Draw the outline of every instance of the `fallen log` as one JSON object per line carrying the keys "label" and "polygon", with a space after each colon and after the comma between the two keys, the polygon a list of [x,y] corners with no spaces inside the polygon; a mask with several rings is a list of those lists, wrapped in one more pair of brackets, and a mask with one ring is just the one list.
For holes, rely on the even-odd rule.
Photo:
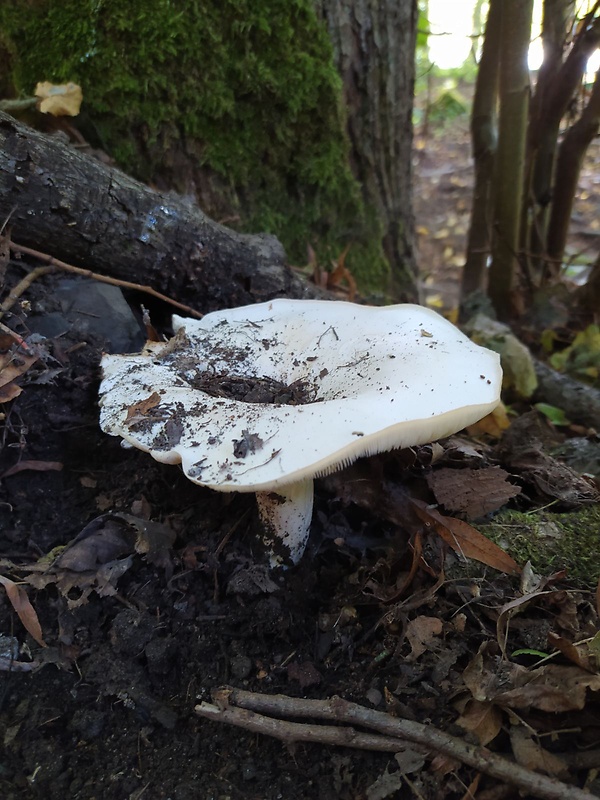
{"label": "fallen log", "polygon": [[78,151],[59,137],[43,134],[0,112],[0,227],[9,219],[13,239],[21,244],[50,253],[57,258],[83,268],[122,280],[153,286],[159,292],[181,300],[203,312],[220,308],[264,301],[280,295],[293,298],[322,296],[321,292],[290,269],[282,246],[274,236],[266,234],[248,235],[238,233],[210,219],[195,205],[172,193],[158,192],[118,170]]}
{"label": "fallen log", "polygon": [[538,387],[535,398],[563,409],[567,417],[572,421],[600,431],[600,391],[593,387],[582,383],[565,374],[560,373],[541,361],[534,360],[536,375],[538,379]]}

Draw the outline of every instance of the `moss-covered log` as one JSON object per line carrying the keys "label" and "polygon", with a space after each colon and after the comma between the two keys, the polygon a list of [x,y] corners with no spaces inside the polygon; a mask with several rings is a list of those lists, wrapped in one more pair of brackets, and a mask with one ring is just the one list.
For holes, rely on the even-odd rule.
{"label": "moss-covered log", "polygon": [[20,243],[43,250],[62,260],[121,279],[151,285],[157,290],[183,300],[201,311],[262,301],[278,296],[303,297],[316,294],[316,288],[304,283],[285,263],[285,252],[274,236],[239,234],[211,220],[196,206],[171,193],[160,193],[63,143],[60,138],[43,135],[0,112],[0,220],[9,220],[13,238]]}

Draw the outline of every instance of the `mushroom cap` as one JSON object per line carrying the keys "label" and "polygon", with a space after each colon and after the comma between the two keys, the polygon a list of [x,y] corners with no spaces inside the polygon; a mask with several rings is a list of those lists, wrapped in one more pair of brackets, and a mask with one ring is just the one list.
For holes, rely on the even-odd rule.
{"label": "mushroom cap", "polygon": [[[474,344],[449,321],[425,307],[409,304],[370,308],[345,302],[279,299],[265,303],[210,313],[200,320],[172,317],[176,336],[167,343],[151,343],[141,355],[104,355],[100,424],[104,432],[118,436],[164,463],[180,463],[189,480],[220,491],[260,492],[333,471],[364,455],[431,442],[464,428],[491,412],[499,402],[502,375],[498,354]],[[294,405],[277,402],[249,402],[216,395],[227,377],[252,392],[254,378],[269,386],[283,386],[281,393],[312,401]]]}

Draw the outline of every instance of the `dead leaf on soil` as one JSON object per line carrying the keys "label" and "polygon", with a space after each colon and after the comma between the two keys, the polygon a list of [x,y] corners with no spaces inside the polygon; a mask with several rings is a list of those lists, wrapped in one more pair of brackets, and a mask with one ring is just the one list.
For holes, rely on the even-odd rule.
{"label": "dead leaf on soil", "polygon": [[536,599],[551,594],[550,591],[537,590],[523,595],[512,600],[505,604],[500,608],[496,623],[496,633],[497,641],[503,654],[506,655],[506,645],[508,637],[510,622],[513,616],[526,609],[529,604]]}
{"label": "dead leaf on soil", "polygon": [[7,402],[15,398],[21,393],[22,389],[15,381],[29,369],[38,359],[40,355],[25,351],[24,347],[16,337],[10,334],[1,334],[0,339],[0,402]]}
{"label": "dead leaf on soil", "polygon": [[60,462],[35,460],[23,460],[14,465],[1,474],[0,478],[5,478],[25,470],[40,471],[61,471],[64,465]]}
{"label": "dead leaf on soil", "polygon": [[600,691],[600,675],[596,675],[572,665],[545,664],[533,669],[528,669],[518,664],[499,660],[490,650],[490,643],[486,642],[481,646],[479,651],[463,672],[463,681],[475,699],[484,702],[489,702],[506,709],[534,709],[554,713],[582,710],[586,702],[588,691]]}
{"label": "dead leaf on soil", "polygon": [[171,566],[169,552],[175,538],[175,533],[165,525],[140,519],[130,514],[105,514],[91,521],[48,567],[45,559],[39,564],[28,568],[29,574],[24,580],[39,589],[54,583],[62,595],[67,597],[68,608],[76,608],[86,603],[92,590],[102,597],[116,594],[118,579],[132,566],[134,553],[144,554],[149,562],[169,570]]}
{"label": "dead leaf on soil", "polygon": [[407,623],[406,636],[411,648],[411,653],[407,656],[406,661],[411,662],[416,660],[425,652],[435,646],[439,646],[439,640],[436,639],[442,634],[443,624],[440,618],[421,615]]}
{"label": "dead leaf on soil", "polygon": [[506,574],[519,574],[520,568],[511,556],[466,522],[455,518],[443,516],[423,502],[413,498],[411,503],[420,519],[431,529],[435,531],[455,552],[462,556],[476,560]]}
{"label": "dead leaf on soil", "polygon": [[511,746],[517,763],[525,768],[561,778],[567,778],[569,773],[567,765],[562,759],[546,750],[537,742],[533,739],[531,733],[520,726],[512,725],[510,731]]}
{"label": "dead leaf on soil", "polygon": [[30,602],[25,589],[4,576],[0,576],[0,584],[4,586],[9,600],[23,625],[35,641],[42,647],[46,647],[43,637],[42,631],[38,616]]}
{"label": "dead leaf on soil", "polygon": [[452,513],[461,512],[469,519],[476,519],[500,508],[510,499],[521,493],[521,488],[507,482],[509,473],[497,466],[480,469],[464,469],[442,468],[434,470],[426,476],[427,482],[434,494],[437,501]]}
{"label": "dead leaf on soil", "polygon": [[598,672],[598,664],[595,657],[591,652],[587,641],[574,643],[564,637],[552,632],[548,632],[548,646],[561,652],[564,657],[577,666],[589,672],[594,673]]}
{"label": "dead leaf on soil", "polygon": [[485,746],[495,739],[502,727],[502,710],[492,703],[487,701],[483,701],[472,698],[467,701],[461,715],[456,721],[459,726],[473,734],[480,745]]}

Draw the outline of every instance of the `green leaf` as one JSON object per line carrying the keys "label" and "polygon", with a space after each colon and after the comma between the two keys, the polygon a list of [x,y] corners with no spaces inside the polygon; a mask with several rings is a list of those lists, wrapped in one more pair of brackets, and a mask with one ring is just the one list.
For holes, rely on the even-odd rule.
{"label": "green leaf", "polygon": [[536,403],[534,407],[556,426],[566,426],[570,425],[570,422],[566,416],[564,410],[546,403],[539,402],[541,403]]}

